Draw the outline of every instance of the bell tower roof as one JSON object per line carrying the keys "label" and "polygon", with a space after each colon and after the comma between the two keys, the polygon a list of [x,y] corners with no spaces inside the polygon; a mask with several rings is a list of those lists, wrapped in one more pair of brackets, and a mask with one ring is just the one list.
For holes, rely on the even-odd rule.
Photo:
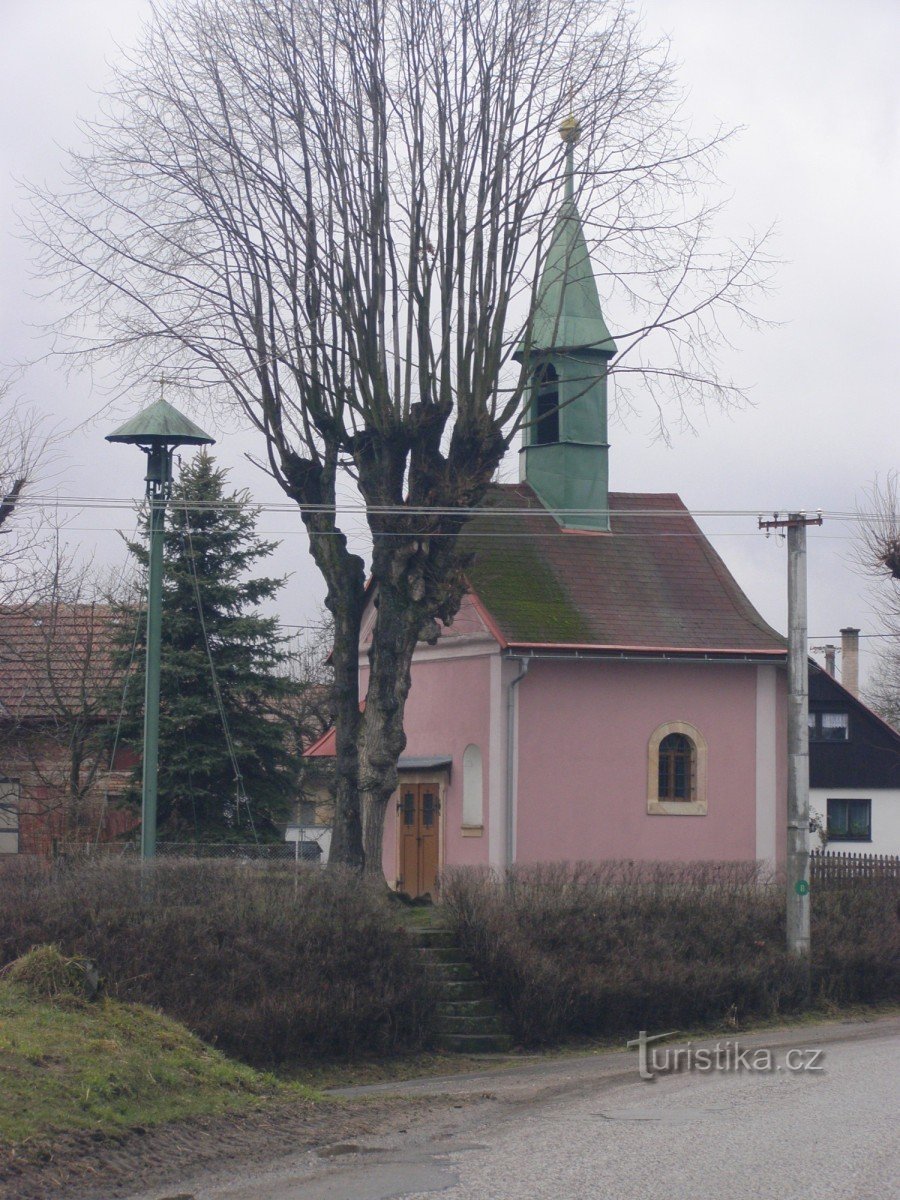
{"label": "bell tower roof", "polygon": [[604,320],[597,287],[579,213],[574,200],[566,199],[560,208],[541,276],[532,324],[531,353],[540,352],[581,349],[613,356],[617,348]]}
{"label": "bell tower roof", "polygon": [[569,530],[609,532],[607,398],[609,362],[617,349],[604,320],[582,222],[575,202],[574,149],[581,131],[574,115],[562,123],[559,132],[566,146],[565,190],[542,266],[529,326],[514,356],[524,364],[527,381],[524,399],[523,477],[558,523]]}
{"label": "bell tower roof", "polygon": [[[574,200],[574,147],[580,137],[580,128],[575,118],[570,116],[560,127],[560,134],[566,144],[566,167],[565,198],[559,210],[539,281],[531,330],[530,353],[573,350],[594,351],[610,358],[617,349],[604,320],[581,217]],[[519,349],[520,356],[527,351],[524,343]]]}

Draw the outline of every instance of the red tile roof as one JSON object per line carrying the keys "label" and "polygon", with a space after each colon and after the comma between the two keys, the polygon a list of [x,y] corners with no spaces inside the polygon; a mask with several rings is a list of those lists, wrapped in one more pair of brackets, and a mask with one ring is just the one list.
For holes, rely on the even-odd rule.
{"label": "red tile roof", "polygon": [[111,702],[109,690],[117,675],[112,658],[117,616],[114,610],[105,606],[87,604],[61,605],[25,605],[0,608],[0,719],[27,720],[50,718],[67,710],[85,712],[93,710],[101,717]]}
{"label": "red tile roof", "polygon": [[[600,649],[613,651],[784,655],[786,641],[760,617],[676,494],[611,493],[611,533],[564,532],[527,484],[495,486],[486,502],[492,511],[480,513],[466,525],[461,542],[474,557],[466,573],[471,587],[502,641],[510,646]],[[525,516],[509,510],[528,510]]]}
{"label": "red tile roof", "polygon": [[313,757],[334,758],[336,755],[336,728],[333,726],[327,730],[314,742],[304,751],[304,757]]}
{"label": "red tile roof", "polygon": [[[336,727],[332,726],[327,729],[303,751],[304,757],[311,758],[336,758]],[[365,712],[365,698],[359,702],[359,712]]]}

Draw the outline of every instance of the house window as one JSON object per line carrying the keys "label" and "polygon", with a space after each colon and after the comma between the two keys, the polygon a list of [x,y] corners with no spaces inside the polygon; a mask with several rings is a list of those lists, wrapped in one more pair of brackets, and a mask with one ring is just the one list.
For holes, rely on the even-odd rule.
{"label": "house window", "polygon": [[15,854],[19,852],[19,810],[20,788],[19,781],[10,779],[0,779],[0,855],[7,854]]}
{"label": "house window", "polygon": [[434,824],[436,809],[435,797],[434,793],[428,792],[423,792],[422,805],[422,824],[424,828],[431,828]]}
{"label": "house window", "polygon": [[483,832],[483,774],[482,753],[478,745],[471,744],[466,747],[463,756],[463,785],[462,830],[464,836],[480,836]]}
{"label": "house window", "polygon": [[651,736],[648,745],[647,780],[647,810],[649,815],[677,815],[700,816],[707,814],[707,767],[708,751],[706,741],[698,729],[686,722],[672,721],[658,727]]}
{"label": "house window", "polygon": [[692,799],[695,768],[695,746],[689,737],[679,733],[673,733],[666,736],[660,744],[658,752],[658,799],[663,800],[673,800],[684,801]]}
{"label": "house window", "polygon": [[871,842],[871,799],[827,799],[827,830],[829,841],[854,841]]}
{"label": "house window", "polygon": [[811,741],[822,742],[837,742],[849,740],[849,715],[845,712],[809,712],[808,718],[809,737]]}
{"label": "house window", "polygon": [[402,824],[409,827],[414,826],[416,817],[415,808],[415,794],[412,792],[408,792],[403,795],[401,806]]}
{"label": "house window", "polygon": [[557,371],[551,363],[544,363],[536,369],[533,376],[534,418],[535,424],[533,428],[532,444],[539,445],[555,444],[559,442],[559,388]]}

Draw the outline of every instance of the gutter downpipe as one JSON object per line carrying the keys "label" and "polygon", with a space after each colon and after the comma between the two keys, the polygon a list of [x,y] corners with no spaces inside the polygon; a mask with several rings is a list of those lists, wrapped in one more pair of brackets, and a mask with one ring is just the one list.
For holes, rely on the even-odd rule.
{"label": "gutter downpipe", "polygon": [[528,673],[531,658],[523,657],[519,659],[520,671],[509,683],[507,689],[507,745],[506,782],[506,868],[512,867],[514,860],[514,836],[515,824],[514,817],[515,787],[515,739],[516,727],[515,690]]}

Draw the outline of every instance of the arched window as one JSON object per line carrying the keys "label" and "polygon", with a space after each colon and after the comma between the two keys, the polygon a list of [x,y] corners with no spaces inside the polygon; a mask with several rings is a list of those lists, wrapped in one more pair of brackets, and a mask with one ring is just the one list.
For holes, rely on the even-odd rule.
{"label": "arched window", "polygon": [[532,376],[533,396],[533,418],[535,422],[532,437],[532,444],[539,445],[554,444],[559,442],[559,387],[557,371],[551,363],[544,363],[537,368]]}
{"label": "arched window", "polygon": [[483,774],[482,753],[478,745],[471,744],[466,747],[463,756],[463,788],[462,827],[464,835],[476,836],[483,831]]}
{"label": "arched window", "polygon": [[696,757],[694,744],[685,734],[673,733],[668,735],[661,741],[658,752],[658,800],[689,800],[693,798],[696,769]]}
{"label": "arched window", "polygon": [[647,810],[650,815],[707,815],[707,744],[699,730],[685,722],[673,721],[658,727],[651,736],[648,746],[648,777]]}

